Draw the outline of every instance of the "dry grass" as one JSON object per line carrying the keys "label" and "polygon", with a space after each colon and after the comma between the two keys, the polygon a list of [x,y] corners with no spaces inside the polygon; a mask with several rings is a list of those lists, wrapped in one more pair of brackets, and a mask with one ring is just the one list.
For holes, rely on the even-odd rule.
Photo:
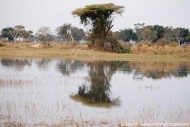
{"label": "dry grass", "polygon": [[141,44],[143,45],[133,45],[131,48],[133,53],[139,54],[143,53],[144,54],[162,55],[183,55],[190,56],[190,46],[183,47],[181,46],[174,46],[176,47],[170,46],[166,46],[150,45],[152,46],[145,44]]}
{"label": "dry grass", "polygon": [[0,48],[0,57],[33,57],[54,58],[64,58],[71,59],[88,60],[92,61],[93,60],[101,60],[128,61],[177,61],[190,61],[190,46],[184,48],[179,46],[175,47],[164,46],[147,46],[149,45],[135,46],[137,45],[132,46],[132,52],[134,53],[128,54],[121,54],[106,52],[99,51],[88,49],[88,45],[78,45],[72,46],[74,45],[68,45],[61,43],[48,43],[50,44],[49,48],[44,48],[44,44],[41,43],[40,47],[38,48],[32,48],[32,45],[34,45],[34,43],[2,43],[6,45],[7,46],[1,47]]}

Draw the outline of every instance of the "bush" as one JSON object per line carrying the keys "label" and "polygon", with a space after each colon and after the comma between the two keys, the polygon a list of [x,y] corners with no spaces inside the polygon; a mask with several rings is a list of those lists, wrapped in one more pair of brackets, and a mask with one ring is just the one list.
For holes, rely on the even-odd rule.
{"label": "bush", "polygon": [[126,46],[126,47],[123,45],[118,41],[117,40],[112,34],[109,34],[106,40],[106,43],[104,45],[104,49],[108,51],[119,53],[131,53],[131,49],[129,45],[129,47]]}

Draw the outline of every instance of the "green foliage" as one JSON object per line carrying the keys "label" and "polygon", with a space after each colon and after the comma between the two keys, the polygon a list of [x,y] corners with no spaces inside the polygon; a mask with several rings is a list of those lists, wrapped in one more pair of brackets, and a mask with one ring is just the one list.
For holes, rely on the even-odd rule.
{"label": "green foliage", "polygon": [[[185,42],[189,42],[190,40],[190,36],[189,38],[190,33],[188,29],[184,28],[180,28],[166,27],[164,27],[159,25],[147,26],[146,27],[144,23],[141,24],[137,23],[139,24],[135,24],[136,35],[137,34],[140,42],[141,41],[154,42],[152,43],[158,42],[162,45],[166,45],[163,43],[166,43],[166,40],[169,41],[177,42],[179,44],[183,44]],[[162,42],[158,41],[163,38],[166,39]]]}
{"label": "green foliage", "polygon": [[13,31],[13,28],[9,27],[7,28],[3,28],[1,32],[1,37],[6,38],[10,41],[13,41],[14,39],[10,32],[11,31]]}
{"label": "green foliage", "polygon": [[[113,33],[109,33],[106,39],[106,44],[105,42],[104,48],[105,50],[119,53],[131,53],[131,51],[130,47],[125,46],[127,47],[124,46],[119,42],[117,40],[112,34]],[[110,46],[105,46],[108,45]]]}
{"label": "green foliage", "polygon": [[179,28],[180,30],[180,36],[183,37],[187,36],[189,34],[189,30],[185,28]]}
{"label": "green foliage", "polygon": [[118,31],[120,32],[116,32],[116,37],[120,40],[126,41],[129,42],[130,40],[135,41],[139,40],[138,39],[138,38],[137,34],[132,30],[134,29],[126,29],[122,30]]}
{"label": "green foliage", "polygon": [[182,37],[184,43],[185,42],[190,42],[190,34],[189,30],[185,28],[181,28],[180,31],[180,37]]}
{"label": "green foliage", "polygon": [[190,42],[190,34],[189,32],[187,36],[185,36],[184,41],[186,42]]}
{"label": "green foliage", "polygon": [[16,41],[16,39],[24,38],[23,39],[30,37],[28,36],[32,36],[33,31],[32,33],[32,31],[26,31],[24,26],[22,25],[16,25],[16,26],[12,28],[13,27],[8,27],[3,29],[1,33],[1,37],[8,39],[10,41]]}
{"label": "green foliage", "polygon": [[157,37],[154,41],[153,39],[154,42],[164,37],[165,31],[163,26],[157,25],[153,25],[155,26],[148,26],[152,31],[156,31],[157,33]]}
{"label": "green foliage", "polygon": [[123,12],[123,8],[125,7],[121,6],[118,6],[111,3],[108,4],[96,4],[85,6],[84,8],[80,8],[73,11],[72,14],[75,15],[79,16],[81,20],[81,23],[87,25],[91,20],[94,24],[94,22],[98,22],[97,19],[98,17],[98,20],[101,20],[101,18],[104,20],[106,20],[111,17],[109,16],[114,13],[119,14],[121,14]]}
{"label": "green foliage", "polygon": [[113,14],[121,14],[123,11],[124,6],[118,6],[111,3],[107,4],[96,4],[85,6],[84,8],[80,8],[73,11],[72,14],[80,17],[81,23],[85,25],[91,24],[92,25],[91,36],[91,40],[94,46],[95,47],[99,49],[104,46],[104,45],[107,35],[110,31],[113,26],[112,24],[114,17],[113,19]]}

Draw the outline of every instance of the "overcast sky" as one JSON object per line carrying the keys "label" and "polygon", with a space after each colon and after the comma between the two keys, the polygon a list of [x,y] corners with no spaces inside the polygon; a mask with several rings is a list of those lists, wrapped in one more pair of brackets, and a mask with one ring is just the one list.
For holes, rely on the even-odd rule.
{"label": "overcast sky", "polygon": [[101,3],[113,3],[119,5],[125,6],[125,11],[122,15],[115,18],[113,31],[118,30],[126,28],[134,28],[134,24],[139,23],[146,23],[146,25],[153,25],[157,24],[165,26],[184,27],[190,29],[190,0],[0,0],[0,29],[11,26],[20,25],[24,25],[27,30],[32,30],[35,32],[42,26],[49,26],[53,32],[57,26],[59,26],[65,23],[70,23],[74,26],[80,27],[81,28],[85,28],[80,23],[79,17],[75,17],[70,13],[77,8],[84,7],[85,5]]}

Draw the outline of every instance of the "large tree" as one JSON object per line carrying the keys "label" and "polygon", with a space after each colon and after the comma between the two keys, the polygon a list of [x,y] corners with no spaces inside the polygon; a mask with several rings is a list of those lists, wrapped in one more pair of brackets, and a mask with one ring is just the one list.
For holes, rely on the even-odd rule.
{"label": "large tree", "polygon": [[121,14],[123,11],[124,6],[119,6],[112,4],[114,3],[111,3],[107,4],[96,4],[85,6],[84,8],[80,8],[73,11],[72,14],[80,17],[81,23],[85,25],[85,26],[89,24],[92,25],[91,36],[92,42],[95,47],[98,48],[104,47],[104,43],[106,42],[106,38],[108,34],[112,28],[113,27],[112,23],[114,18],[113,15],[116,14]]}

